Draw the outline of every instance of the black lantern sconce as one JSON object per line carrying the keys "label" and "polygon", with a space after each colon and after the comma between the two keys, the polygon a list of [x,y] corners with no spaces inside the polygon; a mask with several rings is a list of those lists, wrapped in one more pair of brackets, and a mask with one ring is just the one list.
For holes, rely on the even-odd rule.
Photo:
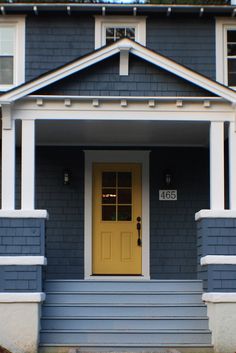
{"label": "black lantern sconce", "polygon": [[71,174],[69,170],[64,170],[63,173],[63,184],[65,185],[69,185],[71,181]]}
{"label": "black lantern sconce", "polygon": [[172,173],[168,170],[167,169],[164,173],[164,180],[165,186],[169,187],[172,183],[173,179],[173,177]]}

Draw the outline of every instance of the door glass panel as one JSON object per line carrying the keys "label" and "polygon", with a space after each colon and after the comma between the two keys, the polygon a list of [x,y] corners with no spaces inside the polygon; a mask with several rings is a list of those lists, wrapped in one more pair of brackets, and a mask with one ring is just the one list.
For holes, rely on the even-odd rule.
{"label": "door glass panel", "polygon": [[102,220],[105,221],[116,221],[116,206],[102,206]]}
{"label": "door glass panel", "polygon": [[115,206],[116,202],[116,189],[112,189],[104,188],[102,191],[102,204],[114,204]]}
{"label": "door glass panel", "polygon": [[102,175],[102,186],[105,187],[116,187],[116,173],[114,172],[103,172]]}
{"label": "door glass panel", "polygon": [[102,172],[102,186],[101,199],[102,217],[102,221],[132,221],[132,172]]}
{"label": "door glass panel", "polygon": [[118,220],[121,221],[131,221],[132,219],[131,212],[132,214],[131,206],[118,206]]}
{"label": "door glass panel", "polygon": [[132,192],[131,188],[129,189],[119,189],[118,192],[118,204],[131,204],[132,202]]}
{"label": "door glass panel", "polygon": [[118,175],[118,187],[131,187],[132,185],[132,173],[130,172],[119,172]]}

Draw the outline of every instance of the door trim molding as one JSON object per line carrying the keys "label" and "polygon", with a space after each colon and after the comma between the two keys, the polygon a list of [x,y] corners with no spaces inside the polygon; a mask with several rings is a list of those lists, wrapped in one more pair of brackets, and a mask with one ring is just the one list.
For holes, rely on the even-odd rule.
{"label": "door trim molding", "polygon": [[[85,170],[84,193],[84,209],[85,213],[84,220],[84,267],[85,279],[96,279],[113,280],[150,279],[150,234],[149,189],[149,157],[150,151],[137,151],[123,150],[105,151],[107,150],[99,151],[85,150]],[[142,167],[142,236],[143,240],[142,253],[142,276],[92,276],[92,169],[93,163],[140,163]]]}

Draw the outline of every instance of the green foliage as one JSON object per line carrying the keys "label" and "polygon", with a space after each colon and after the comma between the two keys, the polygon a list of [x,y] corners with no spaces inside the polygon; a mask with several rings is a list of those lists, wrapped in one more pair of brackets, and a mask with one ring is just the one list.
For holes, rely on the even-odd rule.
{"label": "green foliage", "polygon": [[11,4],[23,3],[27,4],[44,3],[64,4],[71,3],[89,3],[93,4],[106,3],[115,4],[113,3],[120,4],[130,3],[135,4],[159,4],[192,5],[224,5],[228,3],[229,5],[230,1],[228,0],[56,0],[58,1],[52,0],[34,0],[36,1],[28,0],[0,0],[0,3]]}

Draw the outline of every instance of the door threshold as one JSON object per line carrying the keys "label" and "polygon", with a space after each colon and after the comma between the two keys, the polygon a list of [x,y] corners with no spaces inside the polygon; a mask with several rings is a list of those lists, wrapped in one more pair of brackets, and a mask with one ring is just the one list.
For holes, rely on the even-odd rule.
{"label": "door threshold", "polygon": [[92,280],[97,281],[95,280],[114,281],[120,281],[120,280],[125,281],[129,281],[136,280],[134,281],[141,280],[139,281],[146,280],[150,280],[150,276],[137,275],[135,276],[115,276],[105,275],[107,276],[101,275],[92,275],[84,278],[86,279],[84,280]]}

